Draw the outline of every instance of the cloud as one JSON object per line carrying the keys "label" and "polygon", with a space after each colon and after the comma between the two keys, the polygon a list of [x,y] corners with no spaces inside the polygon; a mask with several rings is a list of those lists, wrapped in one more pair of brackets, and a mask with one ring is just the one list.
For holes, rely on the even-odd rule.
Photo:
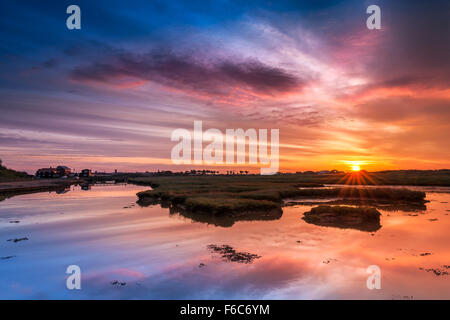
{"label": "cloud", "polygon": [[[67,155],[105,157],[100,169],[117,167],[115,157],[125,155],[139,159],[149,156],[160,158],[169,157],[171,145],[166,142],[173,128],[191,128],[193,120],[202,119],[209,128],[280,128],[282,168],[299,170],[329,168],[339,161],[367,157],[377,163],[404,161],[399,168],[445,167],[449,165],[447,149],[450,69],[449,49],[448,1],[376,0],[382,11],[382,30],[368,30],[365,26],[367,2],[354,0],[309,2],[248,3],[244,5],[233,0],[222,5],[200,5],[190,2],[156,4],[145,2],[131,6],[117,3],[110,5],[87,3],[82,5],[86,28],[73,33],[60,26],[60,10],[53,6],[41,6],[34,3],[12,4],[2,34],[5,38],[0,78],[2,96],[0,126],[3,130],[0,136],[2,156],[22,170],[37,165],[28,155],[63,157]],[[127,169],[158,169],[130,162]],[[46,34],[44,41],[37,41],[39,34]],[[88,18],[99,15],[106,18],[101,20]],[[43,11],[48,19],[41,20]]]}
{"label": "cloud", "polygon": [[361,119],[387,124],[397,123],[400,124],[419,123],[422,125],[435,125],[439,123],[448,124],[450,120],[450,110],[448,106],[448,100],[435,98],[419,99],[412,97],[399,97],[383,98],[371,99],[369,102],[357,105],[353,111],[355,116]]}
{"label": "cloud", "polygon": [[71,72],[71,78],[78,81],[92,81],[115,85],[126,83],[132,83],[141,80],[149,81],[187,92],[215,96],[228,96],[234,92],[246,93],[250,95],[261,95],[272,96],[298,91],[305,86],[306,81],[281,68],[263,63],[256,59],[247,59],[240,61],[221,59],[211,59],[197,58],[192,55],[178,55],[171,52],[157,52],[153,51],[142,55],[127,53],[123,53],[109,57],[104,61],[98,61],[85,66],[78,66]]}

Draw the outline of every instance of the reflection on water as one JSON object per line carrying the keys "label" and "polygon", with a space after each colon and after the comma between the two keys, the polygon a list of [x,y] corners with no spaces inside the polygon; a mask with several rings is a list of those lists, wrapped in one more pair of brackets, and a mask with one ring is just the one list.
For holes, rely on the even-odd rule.
{"label": "reflection on water", "polygon": [[211,224],[218,227],[231,227],[238,221],[267,221],[280,219],[282,216],[282,210],[278,209],[269,210],[261,211],[251,211],[238,213],[234,213],[231,215],[216,215],[212,216],[204,213],[195,213],[175,207],[170,207],[170,214],[178,214],[182,216],[190,219],[195,222],[200,222],[204,223]]}
{"label": "reflection on water", "polygon": [[231,214],[210,215],[204,212],[193,212],[185,209],[181,206],[174,205],[169,201],[160,201],[158,198],[153,201],[147,199],[144,201],[138,200],[137,202],[140,206],[145,207],[152,205],[159,205],[163,208],[168,208],[171,215],[179,215],[190,219],[195,222],[200,222],[213,225],[219,227],[232,227],[236,221],[253,221],[276,220],[281,218],[282,214],[282,210],[278,209],[240,212],[235,212]]}
{"label": "reflection on water", "polygon": [[[86,192],[79,187],[71,187],[71,191],[60,194],[52,193],[40,193],[17,196],[0,202],[0,298],[7,299],[104,299],[108,298],[119,299],[229,299],[233,298],[298,299],[307,298],[316,299],[335,298],[394,299],[403,297],[426,298],[450,298],[450,275],[445,267],[450,265],[450,215],[450,193],[440,190],[427,192],[427,207],[415,211],[401,210],[385,210],[380,206],[382,228],[373,233],[308,224],[301,217],[316,204],[305,203],[284,207],[282,215],[268,220],[218,222],[174,211],[157,205],[146,207],[135,206],[136,193],[146,188],[122,184],[121,186],[94,186]],[[65,286],[67,265],[79,265],[82,272],[82,289],[70,291]],[[366,285],[366,267],[378,264],[382,273],[382,290],[367,290]],[[236,253],[259,257],[246,264],[224,259],[223,255]],[[16,242],[7,239],[29,239]]]}

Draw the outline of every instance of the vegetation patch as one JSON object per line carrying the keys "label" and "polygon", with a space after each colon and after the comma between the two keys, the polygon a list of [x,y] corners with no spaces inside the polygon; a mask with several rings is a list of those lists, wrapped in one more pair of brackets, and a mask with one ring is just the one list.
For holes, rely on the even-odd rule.
{"label": "vegetation patch", "polygon": [[279,208],[278,204],[271,201],[263,200],[225,198],[191,197],[184,202],[186,210],[199,212],[200,211],[208,212],[213,215],[224,214],[228,212],[256,211],[261,210],[267,210]]}
{"label": "vegetation patch", "polygon": [[351,228],[363,231],[374,232],[381,228],[380,219],[381,214],[377,209],[368,207],[331,206],[327,205],[322,205],[312,208],[309,212],[305,212],[303,218],[307,223],[316,224],[314,225],[344,228]]}
{"label": "vegetation patch", "polygon": [[18,181],[23,180],[27,180],[31,179],[31,176],[24,172],[20,172],[10,169],[9,169],[2,165],[2,161],[0,159],[0,182]]}
{"label": "vegetation patch", "polygon": [[16,243],[22,241],[26,241],[30,239],[26,237],[22,238],[15,238],[6,240],[9,242],[13,242]]}
{"label": "vegetation patch", "polygon": [[261,257],[256,254],[254,254],[246,252],[239,252],[234,249],[230,246],[228,245],[224,245],[220,246],[212,244],[207,246],[208,249],[213,252],[216,253],[220,254],[222,258],[224,261],[242,263],[248,264],[251,263],[256,259],[260,258]]}
{"label": "vegetation patch", "polygon": [[[425,203],[421,201],[417,202],[408,202],[404,201],[400,202],[396,201],[389,201],[381,199],[343,199],[331,200],[323,201],[323,199],[309,199],[305,201],[300,199],[301,200],[290,200],[285,202],[283,206],[288,206],[305,205],[309,206],[326,205],[335,205],[358,206],[368,206],[373,207],[380,210],[387,211],[400,211],[417,213],[421,213],[427,210]],[[416,217],[419,214],[415,214]]]}
{"label": "vegetation patch", "polygon": [[406,189],[388,188],[342,187],[326,188],[322,185],[309,182],[302,182],[301,175],[258,176],[182,176],[129,178],[128,182],[150,186],[154,189],[137,193],[139,205],[145,205],[168,202],[170,206],[178,207],[185,211],[198,212],[205,212],[212,216],[216,216],[249,212],[261,212],[274,209],[281,210],[283,199],[306,198],[316,198],[337,197],[341,199],[368,200],[381,200],[392,203],[424,203],[425,193]]}
{"label": "vegetation patch", "polygon": [[420,267],[419,270],[433,273],[436,276],[448,276],[450,273],[449,274],[450,266],[448,265],[443,265],[442,268],[424,268]]}
{"label": "vegetation patch", "polygon": [[379,199],[389,201],[394,201],[423,202],[425,197],[425,192],[411,190],[404,188],[401,189],[397,188],[380,188],[352,187],[335,187],[337,188],[317,189],[312,188],[308,189],[300,189],[295,194],[295,196],[310,197],[338,197],[344,199],[362,199],[360,200],[369,199]]}

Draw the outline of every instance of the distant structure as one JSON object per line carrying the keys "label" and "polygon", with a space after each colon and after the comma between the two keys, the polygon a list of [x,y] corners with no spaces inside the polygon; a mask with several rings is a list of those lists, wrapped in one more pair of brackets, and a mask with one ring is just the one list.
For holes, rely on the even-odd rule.
{"label": "distant structure", "polygon": [[69,167],[65,166],[58,166],[55,168],[51,167],[47,168],[41,168],[36,171],[35,177],[40,178],[52,178],[67,177],[72,174],[71,173],[71,169]]}
{"label": "distant structure", "polygon": [[330,171],[329,170],[315,171],[308,171],[300,172],[302,171],[297,171],[296,174],[314,175],[319,175],[336,174],[344,174],[345,172],[334,169]]}
{"label": "distant structure", "polygon": [[42,168],[37,170],[35,176],[38,178],[54,178],[58,177],[56,168],[49,167],[51,168]]}
{"label": "distant structure", "polygon": [[71,169],[69,167],[65,166],[59,166],[56,168],[57,174],[57,175],[61,177],[65,176],[69,176],[71,173]]}
{"label": "distant structure", "polygon": [[93,176],[93,174],[91,170],[89,169],[84,169],[80,172],[79,176],[82,177],[89,177]]}

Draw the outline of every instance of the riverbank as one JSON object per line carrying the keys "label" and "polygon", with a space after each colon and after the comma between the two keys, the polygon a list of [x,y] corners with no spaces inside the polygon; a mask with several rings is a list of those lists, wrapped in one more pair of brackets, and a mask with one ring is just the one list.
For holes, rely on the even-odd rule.
{"label": "riverbank", "polygon": [[80,183],[80,181],[75,179],[35,179],[31,180],[18,181],[2,182],[0,184],[0,198],[6,198],[13,195],[17,195],[37,192],[54,191],[61,190],[70,186],[74,184]]}

